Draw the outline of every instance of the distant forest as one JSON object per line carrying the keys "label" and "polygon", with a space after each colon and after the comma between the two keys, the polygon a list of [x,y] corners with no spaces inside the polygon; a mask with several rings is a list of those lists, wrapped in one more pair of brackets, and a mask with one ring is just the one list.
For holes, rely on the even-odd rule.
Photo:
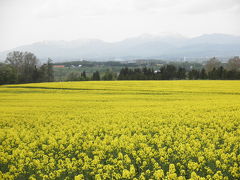
{"label": "distant forest", "polygon": [[[15,51],[9,53],[4,63],[0,63],[0,84],[6,84],[29,83],[40,82],[65,81],[86,81],[95,80],[93,81],[102,80],[186,80],[184,79],[195,80],[201,79],[206,80],[208,79],[213,80],[240,80],[240,57],[234,57],[229,59],[227,63],[222,63],[221,61],[214,57],[203,63],[174,62],[166,63],[160,60],[152,61],[142,60],[139,67],[139,63],[127,63],[111,61],[109,62],[99,62],[83,61],[60,63],[54,65],[50,58],[45,64],[41,64],[35,55],[30,52],[23,52]],[[61,74],[61,79],[58,78]]]}

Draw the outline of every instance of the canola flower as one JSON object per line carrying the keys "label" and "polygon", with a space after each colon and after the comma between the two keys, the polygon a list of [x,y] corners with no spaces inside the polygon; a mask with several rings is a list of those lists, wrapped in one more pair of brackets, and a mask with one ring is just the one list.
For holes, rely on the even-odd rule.
{"label": "canola flower", "polygon": [[93,82],[72,82],[46,83],[0,86],[0,179],[73,179],[77,180],[84,179],[143,179],[190,179],[194,180],[201,179],[240,179],[240,81],[123,81]]}

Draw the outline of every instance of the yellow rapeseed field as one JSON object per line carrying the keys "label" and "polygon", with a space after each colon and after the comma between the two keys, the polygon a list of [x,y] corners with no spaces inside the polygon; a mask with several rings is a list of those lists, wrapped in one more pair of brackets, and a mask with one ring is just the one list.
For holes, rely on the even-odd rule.
{"label": "yellow rapeseed field", "polygon": [[240,81],[112,81],[92,82],[68,82],[10,85],[0,86],[0,179],[109,179],[194,179],[240,179],[240,173]]}

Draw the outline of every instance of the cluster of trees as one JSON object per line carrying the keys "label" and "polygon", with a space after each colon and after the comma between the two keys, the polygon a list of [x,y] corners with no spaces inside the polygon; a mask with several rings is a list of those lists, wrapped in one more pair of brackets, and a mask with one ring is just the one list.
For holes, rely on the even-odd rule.
{"label": "cluster of trees", "polygon": [[181,67],[177,67],[173,65],[168,65],[162,66],[159,70],[155,71],[153,69],[147,68],[145,67],[141,69],[141,68],[130,69],[126,67],[122,69],[121,69],[120,73],[118,77],[118,80],[163,80],[186,79],[205,79],[218,80],[223,79],[233,80],[240,79],[240,59],[239,57],[235,57],[231,59],[230,59],[227,64],[222,64],[218,59],[214,58],[213,58],[206,62],[206,63],[202,69],[194,69],[186,70],[185,68]]}
{"label": "cluster of trees", "polygon": [[92,76],[87,76],[86,72],[84,70],[82,73],[78,72],[73,72],[69,73],[67,77],[67,81],[87,81],[92,80],[96,81],[101,80],[116,80],[117,78],[117,74],[113,72],[112,72],[109,70],[108,70],[101,76],[99,72],[100,71],[97,71],[93,72]]}
{"label": "cluster of trees", "polygon": [[177,68],[173,65],[166,65],[155,71],[153,69],[145,67],[144,68],[140,68],[130,69],[126,67],[122,69],[121,69],[120,73],[118,77],[118,80],[162,80],[181,79],[185,79],[186,77],[186,72],[185,68]]}
{"label": "cluster of trees", "polygon": [[195,80],[196,79],[203,79],[220,80],[239,80],[240,78],[240,71],[230,70],[226,69],[222,66],[221,66],[217,68],[213,68],[211,71],[207,72],[206,71],[205,69],[199,70],[191,70],[188,74],[188,78],[191,79]]}
{"label": "cluster of trees", "polygon": [[54,81],[53,69],[52,62],[49,58],[47,62],[47,63],[40,65],[39,61],[36,56],[32,53],[28,52],[13,51],[8,54],[6,59],[5,62],[0,64],[0,84],[24,83],[43,82],[47,82]]}
{"label": "cluster of trees", "polygon": [[206,62],[206,63],[202,69],[201,70],[197,70],[193,69],[188,72],[188,78],[191,79],[203,79],[222,80],[235,80],[240,79],[240,58],[236,56],[236,57],[229,59],[227,63],[226,64],[222,64],[217,58],[213,58]]}

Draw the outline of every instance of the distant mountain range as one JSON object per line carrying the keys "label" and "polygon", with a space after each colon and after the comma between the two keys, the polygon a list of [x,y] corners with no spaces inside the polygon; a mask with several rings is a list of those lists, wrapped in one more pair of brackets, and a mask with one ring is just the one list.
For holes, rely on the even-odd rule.
{"label": "distant mountain range", "polygon": [[207,57],[223,57],[240,56],[240,36],[236,36],[223,34],[208,34],[192,38],[188,38],[177,35],[156,36],[148,35],[144,35],[132,38],[126,39],[125,40],[111,43],[96,39],[82,39],[71,41],[44,41],[22,46],[6,51],[0,53],[0,59],[5,59],[7,53],[14,50],[25,51],[29,51],[33,53],[41,60],[45,60],[50,57],[54,62],[78,60],[82,59],[89,60],[119,60],[142,59],[161,59],[169,60],[171,59],[176,60],[185,57],[192,57],[196,58]]}

